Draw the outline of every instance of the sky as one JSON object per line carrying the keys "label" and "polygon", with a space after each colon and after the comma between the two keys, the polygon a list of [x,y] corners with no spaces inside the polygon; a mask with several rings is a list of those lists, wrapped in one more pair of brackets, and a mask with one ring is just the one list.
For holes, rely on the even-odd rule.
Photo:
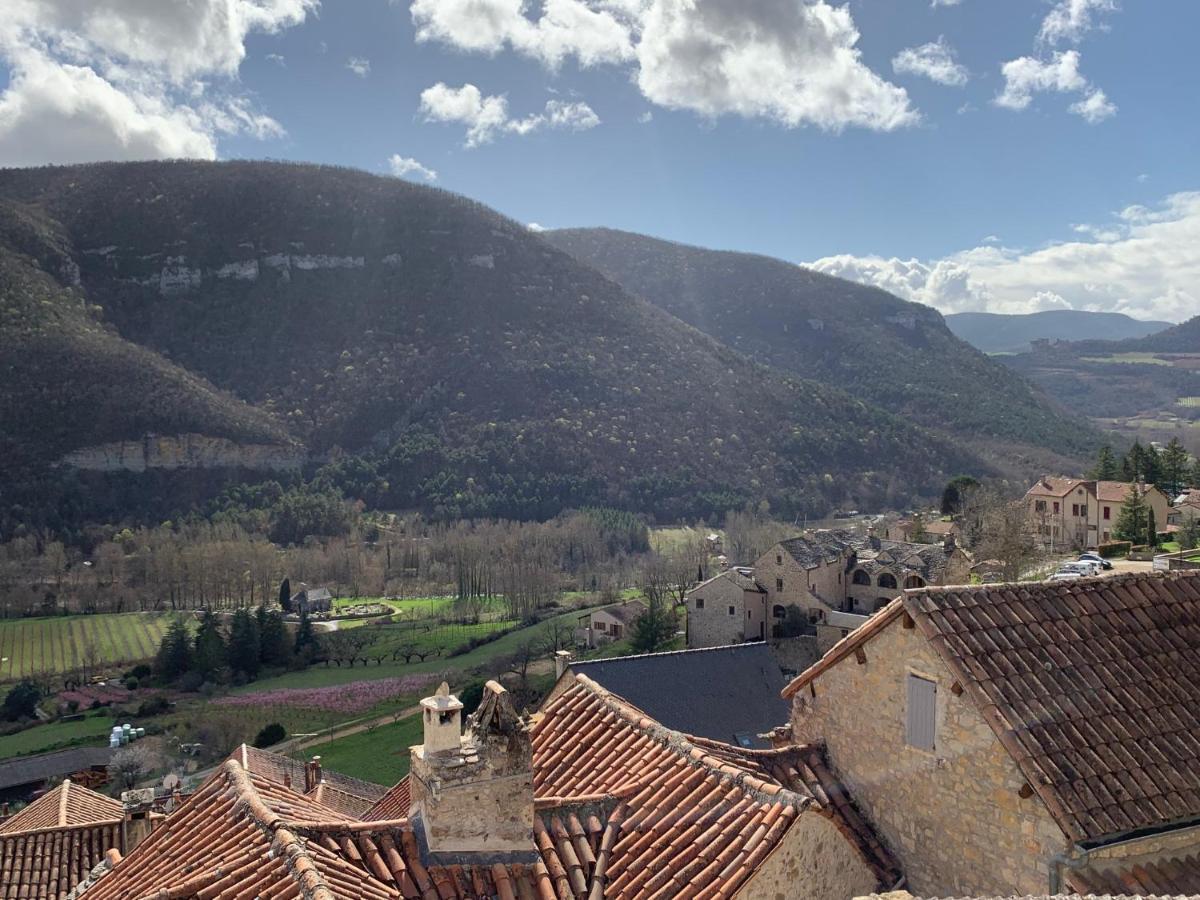
{"label": "sky", "polygon": [[827,0],[42,0],[5,0],[0,25],[0,166],[148,158],[262,158],[334,163],[435,185],[476,198],[534,229],[602,225],[715,248],[760,252],[882,287],[947,313],[974,310],[1014,313],[1060,308],[1112,311],[1177,322],[1200,312],[1200,61],[1195,51],[1200,5],[1192,0]]}

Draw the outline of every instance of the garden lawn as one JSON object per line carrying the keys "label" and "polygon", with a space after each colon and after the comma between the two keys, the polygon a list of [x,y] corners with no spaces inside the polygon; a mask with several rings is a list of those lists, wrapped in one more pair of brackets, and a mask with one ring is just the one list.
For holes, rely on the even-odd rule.
{"label": "garden lawn", "polygon": [[66,722],[56,722],[39,725],[11,735],[0,736],[0,759],[36,754],[78,745],[104,745],[115,721],[107,715],[88,715],[82,721]]}
{"label": "garden lawn", "polygon": [[324,768],[385,786],[394,785],[408,773],[410,760],[409,748],[423,741],[423,728],[420,714],[326,743],[313,745],[298,753],[305,759],[319,753]]}

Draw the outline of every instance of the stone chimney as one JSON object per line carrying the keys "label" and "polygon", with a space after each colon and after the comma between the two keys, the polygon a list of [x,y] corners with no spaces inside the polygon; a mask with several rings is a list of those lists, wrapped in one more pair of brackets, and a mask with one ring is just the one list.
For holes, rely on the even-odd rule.
{"label": "stone chimney", "polygon": [[563,650],[559,650],[554,653],[555,673],[556,680],[562,677],[564,673],[569,666],[571,661],[571,655],[569,651]]}
{"label": "stone chimney", "polygon": [[305,764],[305,785],[304,792],[308,793],[314,790],[319,785],[322,780],[323,775],[320,755],[312,756],[310,761]]}
{"label": "stone chimney", "polygon": [[948,532],[945,536],[943,542],[943,549],[945,553],[950,554],[956,549],[956,540],[955,536],[952,532]]}
{"label": "stone chimney", "polygon": [[881,542],[873,525],[867,527],[867,538],[869,546],[874,550],[878,550],[881,549]]}
{"label": "stone chimney", "polygon": [[495,681],[488,681],[479,707],[468,721],[465,733],[459,734],[462,705],[443,682],[434,696],[422,700],[425,744],[411,748],[411,819],[430,854],[514,853],[533,854],[534,803],[531,742],[528,723],[517,714],[507,691]]}
{"label": "stone chimney", "polygon": [[150,835],[155,825],[163,817],[153,812],[155,797],[155,788],[146,788],[126,791],[122,792],[120,799],[124,807],[124,811],[121,829],[121,838],[124,855],[128,855],[140,842]]}

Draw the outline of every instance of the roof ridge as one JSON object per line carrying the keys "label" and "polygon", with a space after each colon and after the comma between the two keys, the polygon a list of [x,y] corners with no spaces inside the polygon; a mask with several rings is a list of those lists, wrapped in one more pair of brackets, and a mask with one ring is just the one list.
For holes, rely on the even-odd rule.
{"label": "roof ridge", "polygon": [[57,824],[9,832],[0,833],[0,842],[50,832],[74,831],[111,826],[122,822],[124,818],[117,818],[92,821],[74,824]]}
{"label": "roof ridge", "polygon": [[[805,796],[785,786],[767,781],[709,753],[705,748],[693,742],[690,736],[663,725],[621,697],[609,691],[585,675],[576,675],[576,683],[597,696],[636,729],[679,756],[689,765],[708,770],[720,779],[730,781],[755,799],[767,803],[781,802],[800,812],[817,802],[813,796]],[[641,783],[658,775],[650,772]]]}
{"label": "roof ridge", "polygon": [[748,641],[741,643],[709,647],[689,648],[677,650],[625,655],[616,657],[587,660],[573,660],[568,664],[572,667],[584,665],[600,664],[633,659],[641,659],[651,657],[657,658],[690,654],[710,653],[723,651],[728,652],[748,647],[769,646],[769,641]]}

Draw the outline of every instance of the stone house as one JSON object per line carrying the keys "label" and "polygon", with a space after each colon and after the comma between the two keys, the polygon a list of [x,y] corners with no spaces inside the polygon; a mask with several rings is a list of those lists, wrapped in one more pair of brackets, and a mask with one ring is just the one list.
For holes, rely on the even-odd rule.
{"label": "stone house", "polygon": [[789,742],[823,741],[830,765],[903,867],[912,893],[927,896],[993,896],[1080,893],[1196,894],[1200,889],[1200,636],[1200,574],[1150,573],[1064,582],[937,588],[909,591],[842,641],[783,691],[793,704],[790,729],[780,738]]}
{"label": "stone house", "polygon": [[[1043,545],[1057,549],[1092,548],[1115,539],[1113,534],[1122,505],[1135,485],[1131,483],[1074,479],[1060,476],[1043,476],[1027,492],[1024,499],[1033,531]],[[1159,528],[1164,530],[1169,521],[1170,501],[1156,486],[1143,483],[1135,487],[1153,510]]]}
{"label": "stone house", "polygon": [[687,618],[687,647],[694,648],[718,646],[748,641],[764,640],[768,636],[767,590],[754,579],[753,570],[747,567],[738,567],[728,569],[694,587],[684,595],[689,614]]}
{"label": "stone house", "polygon": [[290,598],[290,608],[298,614],[304,612],[309,615],[331,612],[333,599],[332,593],[326,588],[311,588],[306,585],[301,585],[299,590]]}
{"label": "stone house", "polygon": [[593,649],[614,641],[627,637],[633,624],[647,610],[647,606],[642,600],[631,600],[619,605],[590,611],[579,616],[577,620],[576,635],[576,645]]}
{"label": "stone house", "polygon": [[689,648],[748,640],[770,639],[774,625],[786,619],[789,607],[801,608],[813,629],[820,634],[841,636],[841,630],[851,630],[907,588],[969,580],[971,558],[949,538],[937,545],[883,540],[869,532],[865,537],[850,531],[822,529],[778,543],[758,559],[753,568],[735,568],[690,590],[687,595]]}

